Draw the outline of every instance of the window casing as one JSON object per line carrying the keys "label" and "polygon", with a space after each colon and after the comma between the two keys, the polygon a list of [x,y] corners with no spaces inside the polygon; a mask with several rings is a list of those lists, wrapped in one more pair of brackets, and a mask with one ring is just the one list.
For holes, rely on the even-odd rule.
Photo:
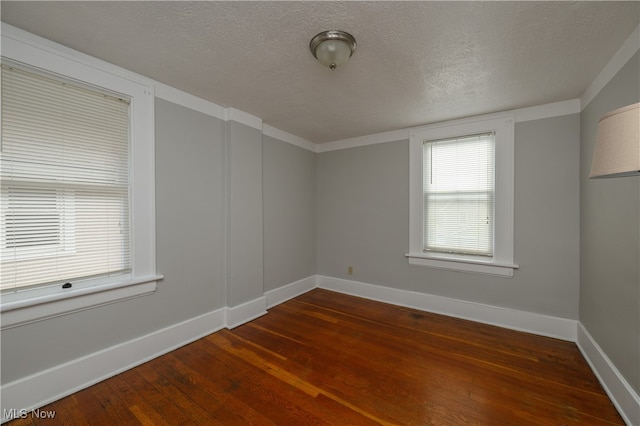
{"label": "window casing", "polygon": [[460,120],[423,127],[412,132],[410,138],[410,228],[408,262],[413,265],[467,272],[511,277],[516,266],[513,261],[513,114],[500,114]]}
{"label": "window casing", "polygon": [[[39,262],[51,257],[54,252],[57,256],[74,255],[81,251],[86,215],[92,204],[90,194],[95,191],[107,194],[105,203],[118,213],[109,215],[114,234],[125,234],[115,245],[128,241],[129,249],[112,251],[122,264],[107,271],[81,271],[71,279],[61,276],[52,278],[50,282],[40,279],[2,292],[0,303],[2,329],[8,328],[155,292],[156,280],[163,278],[155,270],[154,105],[153,86],[145,79],[121,69],[2,23],[2,64],[58,80],[85,91],[112,97],[126,109],[126,163],[117,173],[102,171],[96,173],[101,176],[91,183],[82,182],[82,168],[68,169],[67,179],[48,181],[41,179],[36,183],[17,178],[7,179],[3,170],[2,192],[1,237],[4,246],[2,260]],[[16,208],[27,191],[35,191],[37,203],[28,207],[43,219],[44,231],[40,239],[27,237],[22,226],[32,219],[26,214],[15,214]],[[100,167],[90,161],[107,163],[114,159],[109,150],[103,151],[99,142],[84,152],[96,154],[85,161],[93,175]],[[55,161],[48,159],[49,166],[25,166],[25,170],[56,169]],[[36,155],[48,155],[46,143],[42,150],[35,149]],[[21,90],[32,90],[36,86],[28,85]],[[12,209],[14,214],[7,216],[6,212]],[[97,137],[105,132],[96,130]],[[71,287],[61,285],[71,281]],[[125,175],[128,182],[120,180]],[[99,254],[94,260],[104,257]],[[6,272],[3,264],[2,275]]]}

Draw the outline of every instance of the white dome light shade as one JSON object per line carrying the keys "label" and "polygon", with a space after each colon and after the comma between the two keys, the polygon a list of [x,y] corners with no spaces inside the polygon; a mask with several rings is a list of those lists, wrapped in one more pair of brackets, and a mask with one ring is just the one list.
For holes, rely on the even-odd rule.
{"label": "white dome light shade", "polygon": [[323,65],[333,70],[347,62],[355,50],[356,46],[355,39],[348,33],[341,31],[326,31],[316,35],[311,41],[309,46],[312,53]]}
{"label": "white dome light shade", "polygon": [[332,69],[334,69],[344,64],[348,60],[351,55],[351,49],[347,43],[339,40],[328,40],[319,44],[315,51],[316,57],[320,63]]}

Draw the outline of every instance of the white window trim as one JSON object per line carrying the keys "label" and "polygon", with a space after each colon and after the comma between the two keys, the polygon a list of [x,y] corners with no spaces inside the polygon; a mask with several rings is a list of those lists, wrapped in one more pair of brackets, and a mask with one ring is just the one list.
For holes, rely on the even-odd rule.
{"label": "white window trim", "polygon": [[83,310],[150,293],[156,290],[156,281],[163,278],[156,273],[155,250],[155,173],[154,136],[154,86],[150,81],[120,68],[44,39],[6,24],[2,23],[0,29],[2,36],[2,59],[35,68],[86,84],[124,94],[131,98],[131,186],[132,272],[107,279],[95,280],[73,283],[73,288],[63,289],[58,286],[22,290],[2,295],[0,302],[0,328],[3,329]]}
{"label": "white window trim", "polygon": [[[445,122],[413,129],[410,134],[409,160],[410,186],[409,227],[409,252],[406,256],[410,265],[422,266],[462,272],[512,277],[514,269],[519,268],[514,262],[514,140],[514,113],[501,113]],[[435,253],[425,253],[422,248],[423,240],[423,180],[422,147],[425,140],[442,139],[492,131],[496,132],[495,165],[496,180],[495,193],[495,221],[494,254],[492,258]]]}

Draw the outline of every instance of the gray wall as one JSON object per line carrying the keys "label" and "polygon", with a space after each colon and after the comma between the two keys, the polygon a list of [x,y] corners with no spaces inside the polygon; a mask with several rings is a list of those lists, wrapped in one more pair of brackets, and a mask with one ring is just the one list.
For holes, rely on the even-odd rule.
{"label": "gray wall", "polygon": [[640,394],[640,177],[633,177],[602,179],[588,179],[594,147],[598,120],[604,114],[614,109],[640,101],[640,64],[639,53],[637,52],[581,113],[581,274],[580,297],[580,321],[636,392]]}
{"label": "gray wall", "polygon": [[[408,161],[408,141],[398,141],[322,153],[318,157],[318,274],[526,311],[573,319],[578,319],[579,250],[579,114],[518,123],[515,128],[515,260],[520,266],[512,279],[447,271],[408,265],[405,255],[408,250],[408,190],[409,184]],[[346,275],[348,265],[353,266],[353,276]]]}
{"label": "gray wall", "polygon": [[263,201],[264,245],[264,290],[268,291],[313,275],[316,270],[316,154],[312,152],[267,136],[263,136]]}
{"label": "gray wall", "polygon": [[165,276],[154,294],[2,331],[2,383],[6,383],[74,359],[155,331],[224,306],[222,217],[224,121],[157,99],[156,104],[156,212],[157,271]]}
{"label": "gray wall", "polygon": [[261,131],[233,121],[226,122],[172,103],[156,99],[156,215],[157,271],[165,277],[154,294],[2,331],[1,377],[3,384],[221,308],[238,305],[263,296],[264,292],[315,274],[315,170],[316,154],[269,137],[263,137]]}
{"label": "gray wall", "polygon": [[262,210],[262,134],[260,130],[229,120],[227,124],[227,201],[228,205],[227,226],[227,306],[236,306],[263,296],[263,233]]}

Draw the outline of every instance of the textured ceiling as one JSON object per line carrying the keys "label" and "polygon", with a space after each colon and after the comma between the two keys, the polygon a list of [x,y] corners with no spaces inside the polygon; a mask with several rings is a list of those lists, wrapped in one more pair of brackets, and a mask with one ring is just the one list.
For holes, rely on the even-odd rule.
{"label": "textured ceiling", "polygon": [[[264,123],[317,143],[343,139],[461,117],[579,98],[640,21],[640,2],[192,2],[2,2],[2,21],[226,107],[234,107],[262,118]],[[308,50],[308,42],[317,32],[338,28],[355,35],[359,47],[349,62],[342,68],[332,72],[318,64]]]}

